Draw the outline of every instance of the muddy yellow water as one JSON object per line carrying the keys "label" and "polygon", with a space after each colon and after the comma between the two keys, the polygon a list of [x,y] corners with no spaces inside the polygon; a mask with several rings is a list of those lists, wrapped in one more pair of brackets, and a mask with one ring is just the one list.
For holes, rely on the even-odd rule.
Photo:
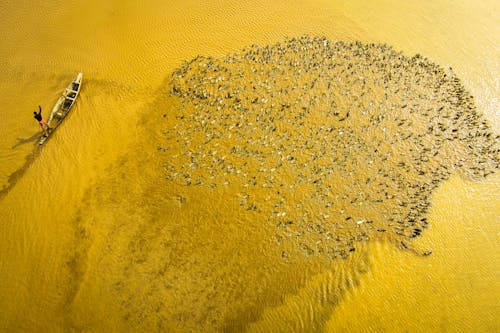
{"label": "muddy yellow water", "polygon": [[[447,3],[443,1],[398,2],[380,1],[368,5],[362,1],[184,2],[83,1],[23,2],[6,1],[0,4],[0,100],[3,106],[0,139],[0,309],[0,332],[118,331],[165,332],[255,331],[260,332],[323,331],[498,332],[500,179],[491,163],[495,150],[485,148],[500,130],[499,42],[498,3],[494,1]],[[271,77],[282,83],[288,75],[298,82],[312,84],[310,77],[298,76],[284,65],[273,78],[263,63],[227,64],[224,59],[248,56],[251,44],[259,55],[263,47],[305,35],[323,36],[317,54],[336,40],[346,44],[356,41],[380,51],[385,44],[405,61],[420,53],[428,66],[459,79],[458,85],[446,84],[429,93],[425,82],[434,82],[434,72],[415,82],[406,81],[387,103],[415,113],[390,114],[390,122],[364,124],[360,105],[375,117],[383,116],[384,90],[394,92],[399,84],[389,77],[389,88],[376,78],[389,72],[375,73],[349,47],[353,60],[346,61],[366,70],[366,78],[349,81],[346,73],[318,66],[319,85],[305,93],[268,97],[288,85],[266,83]],[[78,71],[83,71],[83,88],[74,109],[41,149],[37,145],[40,130],[31,113],[41,104],[45,117],[62,90]],[[296,108],[311,107],[310,117],[293,118],[285,112],[279,125],[270,121],[269,104],[314,100],[317,94],[321,100]],[[431,139],[407,140],[424,134],[435,119],[435,125],[457,125]],[[228,65],[232,80],[198,71],[204,65]],[[217,108],[218,98],[233,99],[238,95],[246,114],[234,102],[233,114]],[[421,146],[440,154],[433,160],[416,161],[411,152]],[[458,116],[459,123],[439,118],[439,106],[455,105],[449,116]],[[334,123],[328,123],[326,101],[340,108]],[[197,97],[200,82],[205,82],[215,99]],[[440,105],[414,98],[420,93],[444,98]],[[373,100],[347,96],[351,92],[362,93],[365,80]],[[179,88],[194,86],[193,90],[173,89],[185,73],[193,78]],[[389,64],[391,75],[414,73],[394,67],[394,61]],[[218,95],[217,85],[225,80],[230,89]],[[379,142],[384,126],[389,130],[384,138],[393,146]],[[415,184],[427,191],[413,192],[405,184]],[[480,115],[479,121],[471,122],[465,111]],[[199,66],[184,72],[186,60]],[[233,118],[241,113],[242,131]],[[278,61],[290,61],[285,51]],[[366,153],[376,145],[381,153]],[[248,85],[247,93],[233,93]],[[343,118],[351,108],[351,118]]]}

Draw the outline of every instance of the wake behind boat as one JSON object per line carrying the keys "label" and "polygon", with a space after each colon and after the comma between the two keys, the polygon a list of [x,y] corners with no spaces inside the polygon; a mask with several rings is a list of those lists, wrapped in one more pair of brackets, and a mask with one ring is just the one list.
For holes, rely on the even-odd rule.
{"label": "wake behind boat", "polygon": [[82,78],[83,74],[80,72],[70,83],[59,98],[53,108],[48,118],[47,122],[51,129],[48,133],[42,136],[39,141],[39,145],[42,145],[60,124],[67,115],[75,103],[80,91],[82,82]]}

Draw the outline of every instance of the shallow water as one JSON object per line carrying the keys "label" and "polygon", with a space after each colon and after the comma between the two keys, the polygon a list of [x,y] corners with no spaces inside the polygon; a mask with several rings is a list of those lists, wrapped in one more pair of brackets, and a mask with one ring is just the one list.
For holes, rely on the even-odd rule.
{"label": "shallow water", "polygon": [[[264,45],[282,41],[286,36],[325,35],[330,39],[386,43],[410,56],[418,52],[443,67],[451,66],[497,133],[500,129],[498,63],[500,52],[498,45],[499,28],[494,14],[499,10],[497,2],[447,4],[443,2],[420,2],[416,4],[394,4],[388,1],[370,7],[360,2],[337,2],[315,1],[290,3],[240,2],[236,5],[220,1],[208,4],[153,2],[146,4],[75,1],[45,4],[5,2],[1,5],[0,46],[0,99],[4,107],[0,141],[0,183],[8,189],[0,200],[1,239],[0,244],[0,327],[2,331],[79,331],[148,330],[199,331],[228,330],[283,331],[340,330],[347,327],[359,331],[398,331],[403,326],[409,331],[498,331],[498,251],[499,179],[497,174],[475,184],[454,176],[433,194],[429,220],[431,225],[418,240],[422,249],[432,248],[432,256],[421,257],[383,242],[370,242],[345,261],[332,261],[319,256],[299,257],[283,262],[281,249],[272,243],[272,229],[254,224],[262,219],[241,209],[237,202],[228,202],[224,193],[165,185],[160,166],[164,161],[157,154],[155,118],[166,101],[166,77],[175,67],[199,54],[219,57],[255,43]],[[32,158],[38,127],[31,114],[39,103],[47,112],[64,87],[77,71],[84,71],[83,91],[75,108],[43,149]]]}

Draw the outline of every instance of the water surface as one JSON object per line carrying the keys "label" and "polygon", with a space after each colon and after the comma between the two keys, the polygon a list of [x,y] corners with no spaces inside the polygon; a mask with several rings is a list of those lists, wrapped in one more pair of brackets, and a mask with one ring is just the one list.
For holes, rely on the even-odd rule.
{"label": "water surface", "polygon": [[[2,331],[151,331],[169,328],[174,331],[253,330],[337,331],[347,327],[359,331],[399,331],[402,326],[409,331],[498,331],[498,252],[499,178],[496,174],[478,183],[454,175],[432,194],[429,216],[430,227],[418,238],[419,248],[433,250],[430,256],[422,257],[395,247],[389,242],[373,242],[362,245],[346,260],[333,260],[319,256],[298,256],[285,262],[269,228],[256,227],[254,221],[267,219],[205,189],[168,186],[160,176],[163,172],[155,141],[162,132],[152,131],[159,106],[166,106],[168,73],[199,54],[218,58],[252,44],[266,45],[285,40],[285,36],[323,35],[332,40],[385,43],[411,57],[418,52],[443,68],[451,67],[497,134],[500,128],[498,71],[500,54],[496,17],[499,7],[495,1],[448,3],[442,1],[396,4],[388,1],[369,6],[361,2],[240,2],[236,5],[221,1],[204,4],[196,2],[172,3],[168,2],[128,3],[66,1],[53,4],[5,2],[1,5],[0,94],[4,112],[0,138],[0,183],[9,189],[0,200],[1,241],[0,246],[0,325]],[[44,148],[33,155],[38,127],[31,114],[40,103],[46,112],[77,71],[84,71],[84,86],[76,107]]]}

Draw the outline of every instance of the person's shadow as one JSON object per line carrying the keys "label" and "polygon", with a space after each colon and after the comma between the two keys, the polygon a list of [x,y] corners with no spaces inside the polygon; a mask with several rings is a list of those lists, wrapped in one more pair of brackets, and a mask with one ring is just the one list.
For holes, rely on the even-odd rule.
{"label": "person's shadow", "polygon": [[[12,173],[8,178],[8,184],[0,189],[0,199],[7,194],[10,190],[24,174],[35,159],[38,155],[40,151],[40,147],[38,144],[34,144],[34,150],[26,156],[24,165],[17,170]],[[18,142],[11,148],[14,149],[22,145],[34,142],[38,140],[42,135],[42,133],[38,132],[30,137],[26,138],[17,138]]]}
{"label": "person's shadow", "polygon": [[33,142],[40,138],[40,137],[42,134],[38,132],[28,138],[17,138],[17,142],[18,141],[14,146],[13,144],[12,149],[15,149],[20,146],[25,144]]}

